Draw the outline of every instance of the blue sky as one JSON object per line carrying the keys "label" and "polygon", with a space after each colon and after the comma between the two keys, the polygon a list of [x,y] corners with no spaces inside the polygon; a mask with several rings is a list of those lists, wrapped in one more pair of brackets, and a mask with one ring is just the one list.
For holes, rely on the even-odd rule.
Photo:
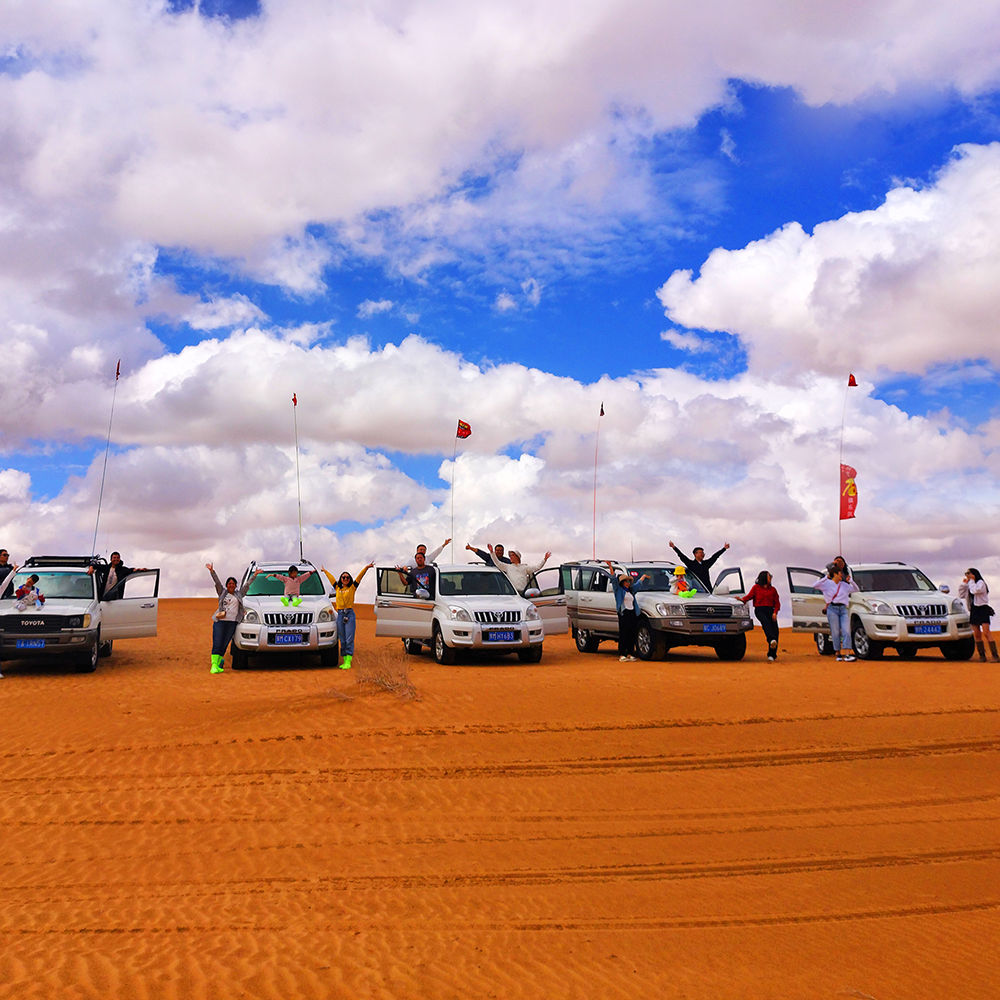
{"label": "blue sky", "polygon": [[[845,439],[855,465],[870,517],[853,544],[915,548],[945,567],[976,543],[972,521],[955,522],[954,491],[994,482],[1000,376],[992,327],[992,174],[1000,130],[1000,79],[988,10],[960,3],[942,40],[935,6],[919,4],[904,23],[887,3],[834,25],[810,5],[745,4],[724,27],[696,12],[626,0],[593,0],[567,34],[556,10],[528,4],[509,33],[486,27],[510,8],[488,3],[473,12],[441,0],[346,11],[320,0],[172,2],[109,19],[107,4],[94,0],[80,10],[46,3],[35,21],[13,17],[0,36],[0,98],[11,125],[0,208],[0,274],[6,292],[0,327],[11,361],[7,420],[0,443],[0,527],[21,546],[86,539],[103,452],[114,361],[124,358],[108,500],[112,526],[136,551],[173,554],[182,591],[213,544],[237,561],[287,541],[287,388],[299,392],[304,444],[314,468],[314,541],[346,559],[409,545],[412,533],[450,531],[451,426],[459,416],[473,423],[460,506],[463,531],[517,531],[542,548],[553,534],[569,556],[587,535],[586,471],[593,444],[595,400],[608,406],[605,528],[610,543],[645,523],[656,534],[752,532],[754,559],[803,551],[835,530],[817,499],[830,485],[808,455],[826,453],[839,428],[847,372],[860,376]],[[152,521],[132,516],[127,503],[162,477],[174,513]],[[917,536],[894,513],[905,492],[917,489],[938,512]]]}

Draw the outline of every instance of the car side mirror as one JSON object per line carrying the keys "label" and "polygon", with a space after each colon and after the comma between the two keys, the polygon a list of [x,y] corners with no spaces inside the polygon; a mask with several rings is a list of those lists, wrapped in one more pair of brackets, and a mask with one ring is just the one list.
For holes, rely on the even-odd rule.
{"label": "car side mirror", "polygon": [[536,598],[541,597],[541,591],[537,588],[528,588],[524,593],[524,597],[530,600]]}
{"label": "car side mirror", "polygon": [[947,583],[943,583],[939,585],[938,589],[941,593],[948,594],[950,593],[950,587]]}
{"label": "car side mirror", "polygon": [[728,583],[724,582],[717,584],[712,593],[717,596],[728,596],[730,593],[730,587]]}
{"label": "car side mirror", "polygon": [[426,600],[430,598],[430,592],[424,588],[418,588],[415,592],[415,596],[421,599]]}

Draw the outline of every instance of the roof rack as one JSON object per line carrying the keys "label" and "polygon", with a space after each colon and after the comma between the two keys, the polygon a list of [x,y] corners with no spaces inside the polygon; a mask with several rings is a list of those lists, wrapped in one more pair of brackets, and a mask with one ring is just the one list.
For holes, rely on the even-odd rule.
{"label": "roof rack", "polygon": [[84,556],[31,556],[24,561],[23,567],[39,568],[57,566],[73,566],[86,567],[103,564],[105,560],[100,557]]}

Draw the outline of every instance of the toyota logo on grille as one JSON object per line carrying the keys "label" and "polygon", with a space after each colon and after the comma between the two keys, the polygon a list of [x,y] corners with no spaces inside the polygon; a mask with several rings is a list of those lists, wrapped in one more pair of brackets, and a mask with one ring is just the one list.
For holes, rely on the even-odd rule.
{"label": "toyota logo on grille", "polygon": [[21,619],[21,626],[44,626],[45,623],[44,620],[27,620]]}
{"label": "toyota logo on grille", "polygon": [[283,616],[285,624],[293,624],[297,616],[292,613],[287,613]]}

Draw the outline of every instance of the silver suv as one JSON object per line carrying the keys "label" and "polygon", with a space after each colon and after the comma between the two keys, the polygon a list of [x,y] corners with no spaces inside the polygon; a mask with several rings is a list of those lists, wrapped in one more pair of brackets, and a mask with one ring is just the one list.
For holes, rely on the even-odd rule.
{"label": "silver suv", "polygon": [[[88,556],[39,556],[29,558],[9,580],[0,596],[0,636],[4,661],[19,658],[59,658],[72,663],[77,672],[93,672],[100,657],[111,656],[113,639],[156,637],[157,630],[159,569],[135,571],[98,599],[98,584],[102,590],[108,574],[108,563]],[[15,592],[32,574],[39,577],[38,588],[46,599],[40,609],[30,605],[20,612],[15,603]]]}
{"label": "silver suv", "polygon": [[[851,569],[852,578],[860,589],[849,598],[848,609],[852,648],[860,659],[877,659],[888,648],[894,648],[898,656],[909,659],[915,657],[919,649],[938,647],[946,659],[963,660],[972,657],[975,647],[967,608],[963,600],[949,598],[947,584],[936,587],[917,567],[901,562],[858,564]],[[827,656],[834,652],[824,608],[825,598],[812,585],[826,574],[811,568],[787,567],[793,618],[793,630],[813,633],[820,653]]]}
{"label": "silver suv", "polygon": [[[754,628],[746,604],[727,595],[744,592],[742,574],[737,566],[721,572],[712,594],[691,574],[687,575],[689,584],[699,592],[692,598],[679,597],[670,591],[676,579],[672,573],[676,562],[646,561],[621,564],[635,580],[646,574],[651,580],[635,592],[640,612],[635,650],[643,660],[662,660],[670,648],[691,645],[712,647],[721,660],[740,660],[746,653],[746,634]],[[592,559],[561,565],[563,588],[566,594],[569,619],[578,650],[589,653],[597,651],[601,641],[618,640],[618,619],[615,597],[607,564]]]}
{"label": "silver suv", "polygon": [[[259,570],[259,575],[251,582],[244,601],[245,617],[238,625],[234,636],[232,665],[235,670],[248,667],[249,653],[260,654],[288,653],[302,655],[319,654],[322,666],[338,666],[339,654],[335,611],[319,572],[310,562],[250,562],[241,582],[241,590],[249,577]],[[284,588],[281,581],[267,578],[267,574],[286,575],[293,564],[301,575],[313,573],[300,587],[301,604],[285,606],[282,602]]]}

